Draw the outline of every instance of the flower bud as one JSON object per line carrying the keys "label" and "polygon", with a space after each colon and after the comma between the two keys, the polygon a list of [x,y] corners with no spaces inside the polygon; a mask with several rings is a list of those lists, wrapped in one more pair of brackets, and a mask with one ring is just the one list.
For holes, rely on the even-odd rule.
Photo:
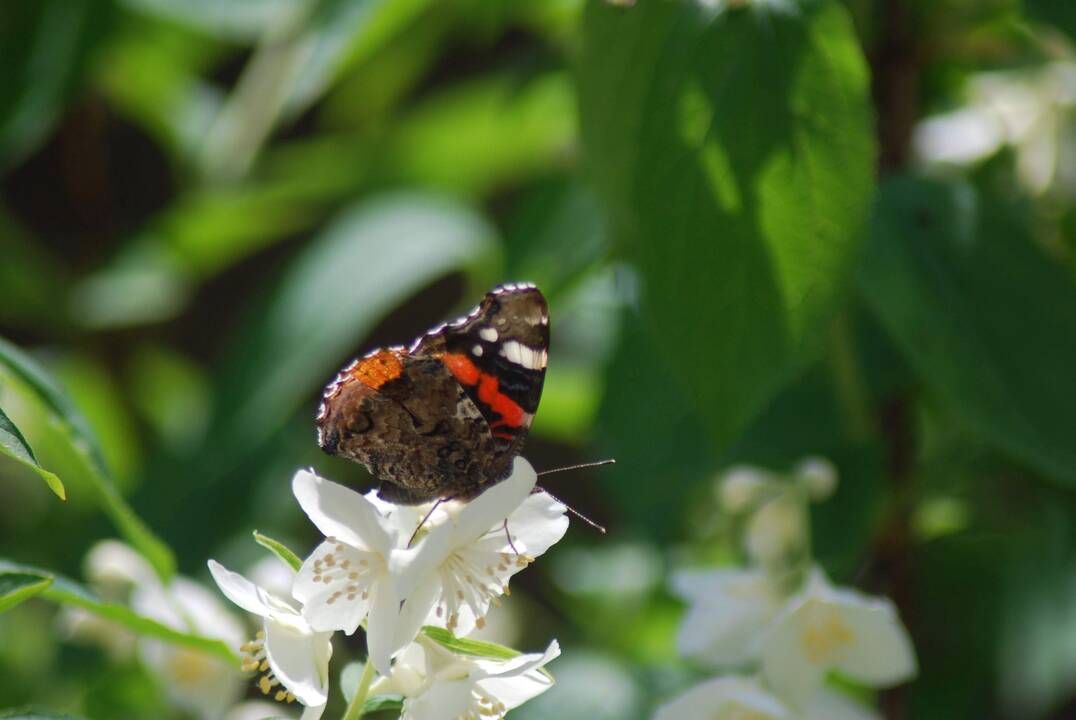
{"label": "flower bud", "polygon": [[805,545],[807,529],[802,505],[790,494],[785,494],[766,503],[756,510],[748,524],[745,540],[746,551],[753,562],[763,566],[771,566],[784,560]]}
{"label": "flower bud", "polygon": [[812,501],[821,501],[829,498],[836,489],[838,478],[837,471],[834,465],[827,459],[813,456],[804,459],[795,467],[794,474],[797,480],[805,487]]}
{"label": "flower bud", "polygon": [[761,490],[765,487],[770,480],[769,474],[755,467],[743,465],[730,467],[721,477],[719,481],[719,497],[721,506],[727,513],[734,514],[744,512],[759,498]]}

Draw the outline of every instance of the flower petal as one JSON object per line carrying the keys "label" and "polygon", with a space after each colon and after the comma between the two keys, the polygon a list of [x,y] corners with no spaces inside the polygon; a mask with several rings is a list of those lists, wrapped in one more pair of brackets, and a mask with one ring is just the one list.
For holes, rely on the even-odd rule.
{"label": "flower petal", "polygon": [[850,590],[832,589],[829,597],[855,638],[835,666],[849,677],[871,686],[890,686],[905,681],[917,673],[917,664],[912,644],[892,602],[886,598],[872,598]]}
{"label": "flower petal", "polygon": [[[560,655],[559,644],[554,639],[544,653],[523,655],[505,662],[498,663],[501,668],[475,683],[485,694],[498,700],[509,710],[519,706],[549,689],[553,684],[553,679],[539,670],[543,666]],[[477,666],[484,669],[492,663],[485,661],[476,661]]]}
{"label": "flower petal", "polygon": [[806,606],[803,600],[794,599],[769,628],[762,641],[761,652],[762,674],[768,687],[797,704],[804,702],[819,689],[829,668],[827,664],[816,662],[808,656],[810,641],[805,637],[803,612]]}
{"label": "flower petal", "polygon": [[322,705],[310,706],[306,706],[299,720],[320,720],[327,704],[320,704]]}
{"label": "flower petal", "polygon": [[[468,544],[480,537],[496,525],[504,522],[527,498],[536,484],[537,476],[530,464],[522,457],[518,456],[514,459],[513,470],[510,476],[501,482],[486,490],[482,494],[468,502],[454,517],[441,527],[447,527],[451,530],[452,545],[458,546]],[[427,538],[428,542],[437,530],[436,529]]]}
{"label": "flower petal", "polygon": [[324,705],[327,701],[328,685],[328,661],[332,651],[328,633],[311,633],[294,624],[268,618],[265,622],[265,650],[271,669],[284,687],[306,706]]}
{"label": "flower petal", "polygon": [[778,593],[765,573],[760,571],[710,570],[702,571],[693,570],[677,572],[672,578],[673,591],[691,604],[680,627],[677,639],[677,647],[683,655],[702,659],[719,666],[732,666],[741,665],[757,656],[759,640],[766,626],[781,610],[781,601]]}
{"label": "flower petal", "polygon": [[533,557],[541,555],[550,547],[562,539],[567,530],[569,523],[565,506],[544,492],[530,494],[516,510],[508,517],[508,526],[518,550]]}
{"label": "flower petal", "polygon": [[442,585],[438,575],[434,574],[424,579],[408,596],[404,602],[400,611],[394,644],[405,645],[414,639],[424,624],[438,624],[432,614],[434,610],[437,599],[442,591]]}
{"label": "flower petal", "polygon": [[369,617],[367,625],[367,646],[370,661],[381,675],[388,675],[391,670],[391,657],[404,646],[410,643],[413,637],[404,639],[397,645],[397,630],[400,611],[400,602],[391,577],[386,577],[371,588]]}
{"label": "flower petal", "polygon": [[472,682],[466,678],[435,682],[424,692],[415,697],[405,699],[400,720],[441,720],[464,717],[472,704]]}
{"label": "flower petal", "polygon": [[807,720],[881,720],[881,716],[873,710],[843,695],[833,691],[823,689],[814,695],[801,708],[802,716]]}
{"label": "flower petal", "polygon": [[761,720],[786,720],[794,716],[777,698],[763,690],[755,679],[735,676],[726,676],[712,679],[695,686],[671,701],[659,707],[654,716],[654,720],[708,720],[726,717],[749,717]]}
{"label": "flower petal", "polygon": [[124,584],[137,585],[157,585],[159,581],[153,568],[144,556],[125,543],[115,540],[104,540],[93,545],[85,557],[84,562],[86,576],[96,585]]}
{"label": "flower petal", "polygon": [[409,540],[421,524],[428,530],[443,521],[446,516],[445,503],[428,502],[416,505],[397,505],[386,501],[377,496],[377,489],[367,492],[364,496],[385,519],[390,531],[395,531],[397,539],[403,542]]}
{"label": "flower petal", "polygon": [[237,605],[247,611],[263,617],[270,615],[276,608],[276,603],[271,601],[267,592],[252,583],[240,574],[229,570],[216,561],[209,559],[208,566],[214,580],[224,595]]}
{"label": "flower petal", "polygon": [[292,484],[293,492],[301,507],[311,520],[326,537],[335,537],[356,548],[375,551],[383,556],[388,554],[393,542],[386,528],[384,519],[373,505],[360,494],[350,489],[322,478],[307,470],[298,470],[295,475]]}
{"label": "flower petal", "polygon": [[408,598],[418,585],[425,582],[449,556],[453,549],[446,545],[450,529],[437,527],[418,546],[393,553],[391,567],[396,579],[397,592],[401,597]]}
{"label": "flower petal", "polygon": [[384,563],[377,554],[349,547],[338,541],[325,541],[303,563],[295,577],[292,595],[303,604],[303,615],[315,631],[343,630],[348,635],[353,634],[368,612],[370,603],[369,598],[371,586],[386,575]]}

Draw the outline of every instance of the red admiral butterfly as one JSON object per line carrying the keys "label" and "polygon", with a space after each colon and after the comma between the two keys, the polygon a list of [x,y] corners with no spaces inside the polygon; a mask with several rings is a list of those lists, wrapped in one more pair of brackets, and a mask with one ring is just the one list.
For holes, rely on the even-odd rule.
{"label": "red admiral butterfly", "polygon": [[393,503],[414,504],[441,498],[471,499],[510,474],[513,459],[520,451],[539,403],[546,369],[549,340],[548,307],[542,294],[533,284],[508,284],[493,288],[470,315],[432,329],[407,347],[377,348],[344,368],[325,390],[317,417],[318,441],[324,452],[361,462],[381,484],[377,495]]}

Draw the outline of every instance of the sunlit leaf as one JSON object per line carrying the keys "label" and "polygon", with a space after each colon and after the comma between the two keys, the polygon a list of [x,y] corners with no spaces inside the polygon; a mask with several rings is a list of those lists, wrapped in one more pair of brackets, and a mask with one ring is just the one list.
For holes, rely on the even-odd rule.
{"label": "sunlit leaf", "polygon": [[1071,273],[1036,249],[1027,221],[1010,203],[964,186],[897,178],[884,185],[858,283],[870,305],[912,365],[947,409],[985,440],[1056,479],[1076,484],[1076,450],[1071,433],[1076,424],[1076,287]]}
{"label": "sunlit leaf", "polygon": [[96,437],[83,416],[50,376],[25,353],[5,340],[0,339],[0,365],[4,366],[26,385],[37,397],[55,425],[67,438],[72,451],[82,464],[100,499],[103,508],[131,544],[144,554],[163,578],[169,578],[174,571],[175,560],[170,548],[158,538],[150,530],[133,511],[116,489]]}
{"label": "sunlit leaf", "polygon": [[298,6],[298,11],[285,16],[264,35],[231,93],[208,130],[201,151],[201,163],[211,177],[234,179],[244,175],[278,122],[301,111],[321,95],[351,52],[369,53],[429,4],[431,0],[320,0]]}
{"label": "sunlit leaf", "polygon": [[51,585],[54,580],[50,576],[31,572],[9,571],[0,570],[0,614],[24,601],[41,593]]}
{"label": "sunlit leaf", "polygon": [[236,40],[254,40],[297,11],[308,0],[184,0],[178,3],[171,0],[123,0],[124,4],[135,10],[188,25],[215,36]]}
{"label": "sunlit leaf", "polygon": [[66,499],[66,492],[62,483],[56,475],[42,467],[34,455],[32,450],[18,429],[0,407],[0,453],[14,460],[37,474],[61,500]]}
{"label": "sunlit leaf", "polygon": [[298,572],[303,562],[292,550],[282,543],[272,538],[257,531],[253,531],[253,535],[254,539],[258,544],[267,549],[293,570]]}
{"label": "sunlit leaf", "polygon": [[202,650],[238,666],[238,656],[227,644],[219,640],[176,630],[155,620],[140,615],[126,606],[102,600],[88,589],[72,580],[44,570],[24,566],[0,559],[0,574],[23,573],[51,579],[52,583],[37,594],[42,598],[57,603],[82,608],[104,619],[112,621],[139,635],[155,638],[170,643]]}
{"label": "sunlit leaf", "polygon": [[424,626],[421,631],[428,637],[449,650],[457,654],[505,660],[520,656],[520,652],[511,648],[494,643],[489,642],[457,637],[447,630],[432,626]]}
{"label": "sunlit leaf", "polygon": [[301,42],[305,62],[293,80],[292,89],[285,108],[289,116],[300,112],[321,95],[345,64],[361,61],[380,49],[387,41],[432,4],[430,0],[324,0],[312,16]]}
{"label": "sunlit leaf", "polygon": [[409,182],[419,182],[471,195],[481,195],[498,186],[525,178],[561,164],[563,156],[569,152],[576,138],[575,104],[568,75],[551,71],[523,80],[511,74],[499,75],[461,84],[432,97],[403,118],[396,130],[386,157],[384,172],[388,178]]}
{"label": "sunlit leaf", "polygon": [[[499,660],[507,660],[520,656],[521,652],[505,646],[490,642],[464,638],[458,638],[446,629],[431,626],[423,626],[422,633],[443,647],[454,653],[461,655]],[[539,668],[539,672],[551,680],[553,676],[544,668]]]}
{"label": "sunlit leaf", "polygon": [[588,165],[611,211],[615,235],[635,259],[641,274],[647,319],[667,362],[654,368],[649,382],[672,382],[684,387],[721,445],[729,442],[791,376],[816,354],[823,329],[844,289],[872,198],[874,145],[867,68],[845,7],[838,2],[732,3],[641,2],[630,7],[594,0],[586,11],[579,78],[581,123]]}

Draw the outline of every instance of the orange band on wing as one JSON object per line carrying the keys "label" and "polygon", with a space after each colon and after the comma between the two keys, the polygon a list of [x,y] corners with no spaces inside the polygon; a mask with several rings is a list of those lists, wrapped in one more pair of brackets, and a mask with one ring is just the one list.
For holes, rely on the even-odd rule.
{"label": "orange band on wing", "polygon": [[493,411],[500,415],[504,424],[513,427],[520,427],[523,423],[525,414],[522,408],[510,398],[499,390],[499,382],[496,377],[482,373],[478,391],[479,400],[490,406]]}
{"label": "orange band on wing", "polygon": [[399,377],[403,371],[403,365],[401,360],[394,352],[383,350],[373,355],[359,360],[349,372],[352,377],[372,389],[378,389],[387,382]]}
{"label": "orange band on wing", "polygon": [[448,368],[460,383],[466,385],[475,385],[478,381],[481,373],[471,360],[465,355],[453,353],[446,353],[441,356],[442,361]]}
{"label": "orange band on wing", "polygon": [[478,385],[478,399],[502,418],[494,422],[493,426],[506,425],[512,427],[519,427],[523,425],[526,413],[521,406],[499,390],[499,381],[495,376],[483,372],[465,355],[453,353],[446,353],[440,357],[456,379],[463,385]]}

